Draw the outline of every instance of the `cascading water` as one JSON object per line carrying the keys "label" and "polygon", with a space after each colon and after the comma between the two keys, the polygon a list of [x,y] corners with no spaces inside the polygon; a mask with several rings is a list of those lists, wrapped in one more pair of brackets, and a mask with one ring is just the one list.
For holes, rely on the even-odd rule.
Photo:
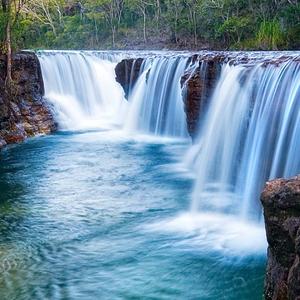
{"label": "cascading water", "polygon": [[124,126],[127,131],[132,132],[138,131],[144,133],[151,133],[157,135],[167,136],[188,137],[186,118],[184,111],[184,105],[181,92],[180,80],[189,64],[189,57],[179,56],[166,57],[162,56],[150,57],[145,59],[142,65],[139,78],[129,96],[129,100],[130,106],[127,119]]}
{"label": "cascading water", "polygon": [[[197,144],[188,152],[187,159],[196,171],[197,176],[192,203],[192,211],[197,211],[202,208],[240,215],[247,219],[261,215],[258,198],[263,184],[268,179],[280,176],[289,177],[300,171],[300,157],[296,154],[300,152],[299,132],[300,128],[299,89],[300,76],[299,63],[294,59],[290,58],[277,64],[261,62],[235,64],[225,63],[207,111],[199,117],[201,126]],[[38,53],[41,64],[45,86],[45,96],[54,106],[60,126],[65,129],[80,129],[117,124],[132,133],[147,133],[164,136],[188,137],[180,79],[189,68],[191,75],[198,65],[191,60],[189,55],[158,55],[154,53],[145,54],[138,79],[134,86],[130,86],[128,103],[124,98],[124,92],[115,79],[115,67],[117,62],[131,55],[120,52],[53,51],[44,51]],[[207,64],[200,61],[200,75],[205,76],[206,68],[201,68]],[[240,61],[237,54],[235,62]],[[141,53],[132,55],[139,57]]]}
{"label": "cascading water", "polygon": [[[266,240],[264,227],[257,220],[261,213],[258,198],[261,187],[267,179],[279,176],[289,177],[300,171],[300,60],[290,53],[285,58],[269,52],[270,60],[259,60],[256,53],[251,54],[255,59],[240,59],[237,53],[222,54],[211,63],[210,57],[200,55],[189,60],[185,54],[144,54],[74,51],[39,52],[47,99],[53,104],[60,127],[69,130],[62,134],[31,140],[16,147],[9,147],[0,155],[0,210],[1,230],[0,241],[1,299],[60,299],[64,297],[72,299],[137,299],[146,296],[155,299],[261,299],[265,269]],[[197,177],[193,194],[192,209],[188,209],[193,180],[173,168],[190,145],[188,139],[160,139],[124,138],[124,131],[106,130],[88,130],[78,132],[74,129],[111,127],[112,122],[134,133],[142,132],[166,136],[187,137],[185,114],[180,85],[188,77],[185,88],[199,86],[191,102],[186,98],[188,114],[195,103],[200,107],[200,132],[187,158]],[[143,57],[144,61],[138,80],[129,90],[129,103],[125,100],[122,88],[115,80],[115,64],[124,57]],[[202,103],[197,102],[196,95],[201,94]],[[136,77],[132,75],[128,81],[134,82]],[[220,60],[224,62],[219,74]],[[215,91],[210,99],[213,85]]]}
{"label": "cascading water", "polygon": [[77,51],[43,51],[38,53],[45,85],[45,98],[52,103],[57,114],[58,123],[62,129],[76,129],[100,127],[121,123],[120,116],[122,116],[126,108],[127,102],[124,98],[122,87],[115,80],[115,73],[114,69],[117,61],[121,59],[119,54],[113,54],[97,52]]}
{"label": "cascading water", "polygon": [[[261,214],[258,199],[263,184],[268,179],[280,176],[289,177],[300,171],[300,144],[299,139],[300,115],[299,86],[300,78],[299,63],[294,59],[290,58],[277,64],[261,62],[235,64],[225,63],[205,116],[201,115],[201,126],[197,144],[189,152],[187,161],[194,166],[197,176],[192,203],[192,211],[197,211],[202,208],[241,215],[245,218],[256,218]],[[137,81],[134,86],[130,86],[128,103],[124,98],[124,92],[115,79],[115,67],[117,62],[129,55],[121,52],[53,51],[44,51],[39,53],[45,86],[45,96],[54,105],[60,126],[65,129],[80,129],[117,124],[132,133],[147,133],[164,136],[188,137],[180,80],[188,68],[191,75],[198,65],[191,60],[189,55],[159,55],[152,53],[145,55]],[[204,60],[200,65],[200,73],[205,75],[206,64]],[[240,60],[236,55],[235,62]]]}
{"label": "cascading water", "polygon": [[289,177],[297,174],[300,170],[300,63],[290,59],[277,65],[272,63],[251,65],[241,65],[225,64],[222,69],[221,76],[214,93],[204,122],[201,128],[197,143],[190,151],[187,157],[189,164],[193,166],[197,174],[196,182],[192,198],[192,211],[204,210],[217,211],[240,216],[244,219],[258,219],[262,213],[259,203],[259,195],[266,180],[278,177]]}
{"label": "cascading water", "polygon": [[129,100],[129,108],[122,89],[115,79],[115,65],[123,58],[138,55],[133,53],[129,54],[118,52],[117,53],[84,51],[43,51],[38,53],[39,58],[45,83],[45,97],[53,104],[57,114],[57,118],[61,128],[66,129],[73,129],[102,126],[108,123],[117,123],[124,126],[125,131],[167,136],[188,137],[184,107],[181,93],[180,80],[189,64],[189,56],[178,55],[170,56],[152,54],[148,53],[145,57],[137,83],[130,89]]}

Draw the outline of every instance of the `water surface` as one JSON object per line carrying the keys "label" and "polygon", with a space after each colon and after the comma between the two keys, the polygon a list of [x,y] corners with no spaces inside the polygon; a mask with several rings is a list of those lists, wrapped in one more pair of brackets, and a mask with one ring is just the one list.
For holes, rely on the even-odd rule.
{"label": "water surface", "polygon": [[[187,145],[179,140],[144,140],[125,138],[114,132],[64,132],[56,135],[31,139],[23,144],[7,148],[0,153],[0,296],[2,300],[48,299],[238,299],[248,300],[262,299],[265,258],[264,251],[236,251],[226,243],[226,231],[218,233],[218,223],[208,231],[205,227],[206,220],[200,222],[201,230],[190,230],[188,220],[177,216],[189,210],[193,182],[192,178],[179,171],[175,164],[179,161]],[[250,234],[242,240],[255,245],[254,237]],[[175,230],[170,229],[174,224]]]}

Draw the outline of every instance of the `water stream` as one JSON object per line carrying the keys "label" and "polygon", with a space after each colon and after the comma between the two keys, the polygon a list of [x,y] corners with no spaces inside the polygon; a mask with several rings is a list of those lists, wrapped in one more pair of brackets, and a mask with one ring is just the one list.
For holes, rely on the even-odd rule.
{"label": "water stream", "polygon": [[248,246],[243,249],[236,248],[234,230],[240,230],[240,223],[230,224],[220,232],[217,227],[226,219],[205,227],[194,230],[184,217],[172,219],[189,208],[189,196],[192,191],[192,179],[176,171],[176,163],[190,145],[183,141],[148,139],[127,139],[112,131],[93,131],[84,133],[66,132],[51,136],[32,139],[24,144],[7,149],[1,153],[0,168],[0,187],[1,191],[0,214],[1,223],[0,250],[0,294],[2,300],[61,299],[221,299],[261,299],[265,264],[265,245],[252,249],[254,237],[258,242],[257,235],[248,234]]}

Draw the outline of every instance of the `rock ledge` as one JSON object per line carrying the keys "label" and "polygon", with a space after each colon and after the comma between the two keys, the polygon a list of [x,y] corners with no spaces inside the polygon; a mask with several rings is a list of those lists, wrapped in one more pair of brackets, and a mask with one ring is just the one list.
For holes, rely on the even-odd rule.
{"label": "rock ledge", "polygon": [[0,148],[8,144],[21,142],[28,137],[40,134],[48,134],[56,130],[56,126],[50,106],[43,98],[44,92],[44,88],[39,61],[35,54],[30,52],[22,52],[13,56],[13,67],[12,74],[14,87],[10,95],[5,88],[6,60],[4,56],[0,56]]}
{"label": "rock ledge", "polygon": [[263,205],[267,238],[269,244],[268,251],[268,257],[267,270],[265,282],[265,299],[270,300],[283,300],[287,299],[294,300],[300,299],[300,175],[290,179],[277,179],[267,183],[261,195],[261,200]]}

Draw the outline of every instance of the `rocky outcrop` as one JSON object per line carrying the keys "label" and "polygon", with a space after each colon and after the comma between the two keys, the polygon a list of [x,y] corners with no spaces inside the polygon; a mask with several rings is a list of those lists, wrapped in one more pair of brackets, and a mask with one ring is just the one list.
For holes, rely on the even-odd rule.
{"label": "rocky outcrop", "polygon": [[[187,124],[190,135],[194,138],[198,126],[199,116],[205,109],[219,75],[221,68],[221,62],[225,59],[225,55],[207,55],[203,56],[195,55],[190,58],[192,59],[197,66],[186,72],[181,79],[181,85],[183,88],[183,96],[187,118]],[[140,73],[141,66],[143,62],[143,58],[127,58],[118,63],[115,69],[116,77],[116,81],[120,83],[125,93],[126,98],[128,98],[129,90],[133,87],[137,80]]]}
{"label": "rocky outcrop", "polygon": [[292,300],[300,299],[300,175],[288,180],[282,179],[277,179],[267,183],[261,197],[262,205],[263,203],[267,239],[269,244],[267,270],[265,282],[265,299],[270,300],[283,300],[287,299]]}
{"label": "rocky outcrop", "polygon": [[124,59],[116,65],[115,71],[116,75],[116,81],[122,86],[125,93],[125,97],[128,99],[130,88],[132,88],[136,82],[138,78],[140,72],[141,66],[143,62],[143,58],[131,58],[127,59]]}
{"label": "rocky outcrop", "polygon": [[203,57],[197,56],[190,58],[195,61],[196,67],[190,69],[182,76],[181,81],[183,99],[185,106],[186,115],[187,121],[187,127],[191,137],[195,137],[199,124],[202,119],[200,116],[203,115],[207,105],[220,74],[222,61],[224,60],[224,56]]}
{"label": "rocky outcrop", "polygon": [[4,56],[0,56],[0,147],[8,144],[21,142],[28,137],[40,134],[48,134],[56,129],[56,125],[52,116],[51,109],[43,99],[44,89],[40,66],[39,62],[35,54],[28,52],[23,52],[13,56],[13,70],[12,74],[13,80],[13,86],[10,93],[5,88],[6,60]]}

